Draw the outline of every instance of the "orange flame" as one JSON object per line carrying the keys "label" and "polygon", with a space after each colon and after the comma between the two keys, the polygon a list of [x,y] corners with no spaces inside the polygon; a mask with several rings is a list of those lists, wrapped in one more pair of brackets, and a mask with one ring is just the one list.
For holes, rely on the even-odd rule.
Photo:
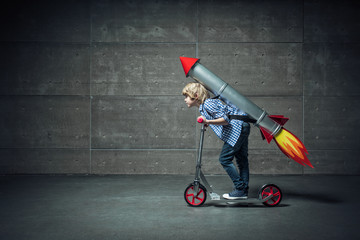
{"label": "orange flame", "polygon": [[300,164],[304,166],[306,164],[311,167],[314,168],[312,164],[310,162],[306,155],[308,153],[304,145],[297,137],[287,130],[283,128],[277,134],[274,138],[276,143],[280,149],[284,154],[290,158],[291,158]]}

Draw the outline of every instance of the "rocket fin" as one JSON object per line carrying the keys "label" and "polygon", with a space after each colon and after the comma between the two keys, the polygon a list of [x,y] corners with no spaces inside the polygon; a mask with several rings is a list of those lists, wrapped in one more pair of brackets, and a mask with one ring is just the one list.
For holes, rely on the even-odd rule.
{"label": "rocket fin", "polygon": [[281,125],[282,126],[290,119],[288,118],[287,118],[282,115],[269,115],[268,117],[273,120],[277,123]]}
{"label": "rocket fin", "polygon": [[199,61],[201,59],[195,58],[181,57],[181,56],[179,57],[183,67],[186,77],[188,77],[188,73],[192,67],[193,67],[195,63]]}
{"label": "rocket fin", "polygon": [[269,144],[273,138],[273,137],[265,128],[261,127],[260,126],[260,131],[264,140],[265,138]]}

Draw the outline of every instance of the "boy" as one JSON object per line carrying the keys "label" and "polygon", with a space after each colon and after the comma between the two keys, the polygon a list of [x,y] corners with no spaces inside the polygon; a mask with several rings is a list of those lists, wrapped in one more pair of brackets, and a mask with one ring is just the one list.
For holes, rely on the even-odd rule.
{"label": "boy", "polygon": [[[224,143],[219,159],[221,164],[235,185],[233,191],[228,194],[224,194],[222,198],[229,199],[247,199],[248,193],[249,176],[248,153],[248,138],[250,131],[250,124],[236,119],[236,115],[241,115],[245,116],[246,114],[229,102],[225,105],[220,99],[211,99],[209,93],[205,87],[199,83],[189,83],[183,89],[182,93],[185,97],[185,102],[189,108],[194,107],[198,107],[203,119],[202,124],[209,125],[215,133]],[[233,163],[234,156],[239,170],[239,172]]]}

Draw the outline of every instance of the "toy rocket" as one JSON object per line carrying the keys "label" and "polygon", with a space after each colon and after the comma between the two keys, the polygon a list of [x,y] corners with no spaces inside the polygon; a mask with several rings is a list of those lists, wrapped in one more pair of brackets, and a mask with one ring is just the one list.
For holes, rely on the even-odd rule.
{"label": "toy rocket", "polygon": [[200,63],[200,59],[194,58],[180,57],[180,58],[186,77],[190,76],[196,81],[202,84],[216,96],[220,96],[224,99],[230,102],[246,113],[252,118],[256,120],[255,126],[258,126],[264,139],[266,139],[269,144],[273,138],[279,147],[285,155],[294,160],[303,166],[307,165],[313,168],[313,166],[308,159],[306,155],[308,153],[302,142],[294,135],[283,127],[283,126],[289,119],[281,115],[269,115],[263,110],[244,96],[242,95],[221,79],[210,71]]}

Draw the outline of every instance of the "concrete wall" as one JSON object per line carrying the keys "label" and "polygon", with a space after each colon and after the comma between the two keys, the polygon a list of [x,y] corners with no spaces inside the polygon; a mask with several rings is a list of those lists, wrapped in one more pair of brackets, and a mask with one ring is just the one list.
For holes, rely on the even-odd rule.
{"label": "concrete wall", "polygon": [[[178,56],[199,57],[204,65],[270,113],[284,115],[291,118],[286,127],[302,140],[309,151],[309,158],[316,168],[304,168],[284,156],[274,143],[268,144],[261,139],[258,129],[252,128],[249,154],[252,174],[360,174],[359,113],[360,38],[359,3],[355,1],[321,1],[295,0],[207,1],[203,0],[153,1],[142,0],[122,1],[55,0],[51,1],[12,1],[1,7],[0,22],[1,78],[0,103],[0,174],[193,174],[200,128],[196,123],[197,109],[187,109],[181,94],[182,87],[190,80],[185,78]],[[210,130],[206,132],[204,160],[204,171],[211,174],[224,173],[217,160],[222,144]]]}

